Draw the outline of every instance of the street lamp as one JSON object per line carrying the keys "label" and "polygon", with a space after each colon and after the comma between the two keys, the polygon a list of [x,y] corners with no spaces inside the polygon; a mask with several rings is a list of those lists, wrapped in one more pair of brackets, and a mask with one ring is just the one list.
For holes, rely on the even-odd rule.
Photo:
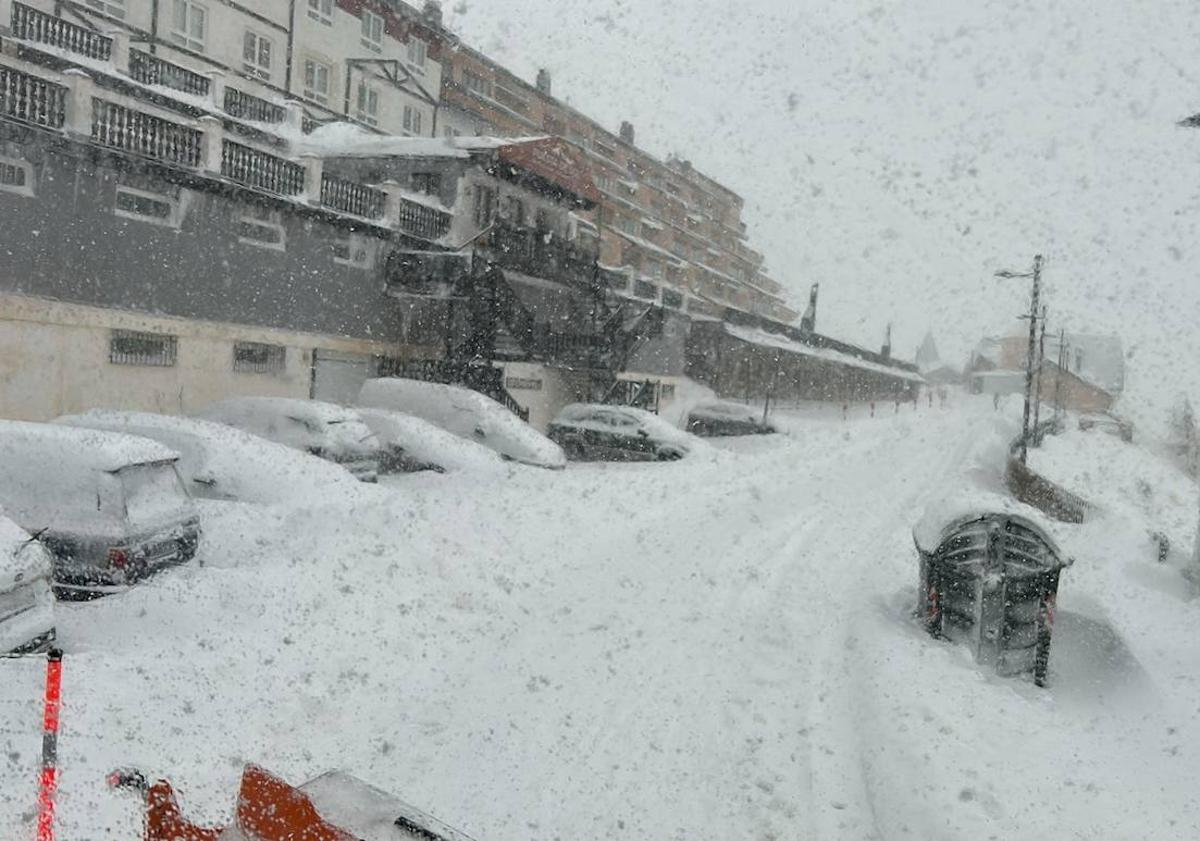
{"label": "street lamp", "polygon": [[1028,317],[1030,322],[1028,345],[1022,434],[1021,441],[1020,458],[1023,465],[1027,462],[1027,456],[1031,407],[1037,336],[1038,308],[1040,296],[1040,280],[1043,255],[1035,255],[1032,272],[1020,273],[1007,270],[996,271],[995,276],[1003,279],[1032,278],[1031,306]]}

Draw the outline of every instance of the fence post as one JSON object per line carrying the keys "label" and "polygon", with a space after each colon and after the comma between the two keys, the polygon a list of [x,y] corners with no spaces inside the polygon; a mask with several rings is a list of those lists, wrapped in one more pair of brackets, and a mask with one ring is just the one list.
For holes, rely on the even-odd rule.
{"label": "fence post", "polygon": [[111,38],[111,51],[110,62],[118,72],[131,76],[130,67],[130,37],[127,31],[120,29],[113,29],[103,32],[107,37]]}
{"label": "fence post", "polygon": [[303,128],[304,108],[301,102],[290,100],[284,104],[285,114],[284,126],[298,138],[303,134]]}
{"label": "fence post", "polygon": [[300,156],[300,162],[305,171],[304,190],[300,197],[310,205],[317,206],[321,204],[323,169],[323,159],[317,155],[305,154]]}
{"label": "fence post", "polygon": [[400,218],[403,199],[401,185],[395,179],[387,179],[378,186],[386,195],[385,206],[383,220],[388,228],[398,230],[400,226]]}
{"label": "fence post", "polygon": [[209,80],[209,96],[215,111],[224,112],[225,108],[225,84],[226,78],[224,72],[217,70],[209,71],[205,74]]}
{"label": "fence post", "polygon": [[92,137],[94,81],[88,74],[78,68],[70,68],[62,72],[68,87],[66,99],[65,128],[67,133],[79,137],[88,138]]}
{"label": "fence post", "polygon": [[222,121],[216,117],[209,114],[198,118],[199,127],[203,135],[203,147],[201,161],[201,170],[211,174],[220,174],[222,170],[224,131]]}

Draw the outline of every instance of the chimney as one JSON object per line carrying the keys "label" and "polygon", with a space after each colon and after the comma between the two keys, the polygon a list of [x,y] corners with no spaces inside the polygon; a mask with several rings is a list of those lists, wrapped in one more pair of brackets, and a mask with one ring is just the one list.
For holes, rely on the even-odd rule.
{"label": "chimney", "polygon": [[538,69],[536,80],[536,87],[538,91],[548,96],[552,94],[552,77],[550,71],[545,68]]}
{"label": "chimney", "polygon": [[886,360],[890,360],[891,356],[892,336],[892,323],[888,322],[886,329],[884,343],[881,349],[881,356]]}
{"label": "chimney", "polygon": [[816,321],[816,313],[819,290],[819,282],[811,286],[810,293],[810,299],[809,304],[801,319],[800,330],[810,333],[815,331]]}
{"label": "chimney", "polygon": [[427,23],[436,27],[441,27],[443,23],[443,14],[441,4],[438,0],[425,0],[423,11],[423,16]]}
{"label": "chimney", "polygon": [[619,132],[619,136],[622,141],[630,145],[635,145],[635,130],[633,124],[628,121],[622,121]]}

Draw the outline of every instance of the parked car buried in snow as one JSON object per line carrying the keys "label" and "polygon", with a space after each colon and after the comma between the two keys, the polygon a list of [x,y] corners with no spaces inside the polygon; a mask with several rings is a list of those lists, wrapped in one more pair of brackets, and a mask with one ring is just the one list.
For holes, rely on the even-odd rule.
{"label": "parked car buried in snow", "polygon": [[56,637],[51,582],[53,565],[50,556],[41,544],[11,520],[0,514],[0,654],[17,654],[38,652],[47,649]]}
{"label": "parked car buried in snow", "polygon": [[375,482],[378,474],[380,451],[379,445],[373,434],[354,410],[319,401],[272,397],[243,397],[230,399],[213,404],[195,415],[199,418],[228,425],[341,465],[360,481]]}
{"label": "parked car buried in snow", "polygon": [[386,473],[401,473],[431,471],[438,473],[496,469],[502,468],[504,461],[498,453],[481,445],[453,434],[420,418],[389,410],[358,408],[359,414],[378,439],[381,447],[381,472]]}
{"label": "parked car buried in snow", "polygon": [[685,425],[688,431],[698,436],[706,437],[737,436],[774,433],[778,430],[770,423],[764,420],[762,412],[745,405],[723,401],[698,404],[689,410]]}
{"label": "parked car buried in snow", "polygon": [[976,500],[960,506],[933,506],[913,532],[920,560],[918,612],[930,634],[968,643],[979,663],[993,667],[1003,676],[1032,672],[1037,686],[1045,683],[1059,574],[1072,560],[1061,555],[1037,511],[1017,506],[1005,497],[995,497],[995,502]]}
{"label": "parked car buried in snow", "polygon": [[110,410],[93,410],[81,414],[59,418],[54,423],[141,436],[157,441],[178,453],[177,470],[191,495],[198,498],[258,504],[273,504],[293,500],[312,502],[340,489],[350,492],[363,488],[345,469],[315,456],[220,423],[195,418]]}
{"label": "parked car buried in snow", "polygon": [[1132,423],[1111,413],[1104,413],[1084,414],[1079,417],[1078,428],[1082,431],[1099,430],[1115,436],[1128,443],[1133,442],[1134,432]]}
{"label": "parked car buried in snow", "polygon": [[145,438],[57,425],[4,421],[0,423],[0,507],[25,530],[37,536],[54,558],[54,590],[60,597],[97,595],[124,588],[166,567],[188,562],[196,552],[200,531],[196,509],[175,468],[177,453]]}
{"label": "parked car buried in snow", "polygon": [[626,406],[599,404],[573,404],[564,408],[550,425],[549,437],[561,446],[570,458],[577,460],[608,460],[619,461],[676,460],[687,456],[702,444],[696,437],[676,428],[656,415],[644,410]]}
{"label": "parked car buried in snow", "polygon": [[565,468],[566,457],[560,448],[501,404],[482,394],[463,387],[398,378],[367,379],[361,389],[357,403],[360,407],[396,411],[423,419],[447,431],[492,449],[505,459],[532,466],[553,469]]}

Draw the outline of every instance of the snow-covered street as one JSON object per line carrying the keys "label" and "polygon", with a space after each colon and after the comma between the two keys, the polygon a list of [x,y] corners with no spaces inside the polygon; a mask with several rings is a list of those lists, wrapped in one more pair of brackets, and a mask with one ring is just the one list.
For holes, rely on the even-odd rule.
{"label": "snow-covered street", "polygon": [[[573,466],[563,473],[511,467],[507,476],[409,475],[345,500],[313,500],[312,507],[273,511],[208,504],[200,564],[169,572],[124,595],[58,609],[66,655],[60,820],[63,839],[138,838],[137,802],[105,789],[103,775],[117,765],[134,765],[175,782],[188,814],[216,822],[226,818],[243,762],[256,761],[296,782],[342,767],[484,840],[631,838],[1188,838],[1200,832],[1195,780],[1200,770],[1196,629],[1200,612],[1175,571],[1136,554],[1135,541],[1104,519],[1055,534],[1077,561],[1063,576],[1048,690],[982,672],[965,649],[929,639],[912,619],[917,564],[909,530],[930,500],[959,486],[997,483],[1013,421],[993,413],[990,399],[961,399],[945,411],[923,407],[872,418],[793,417],[791,435],[741,439],[716,454],[669,464]],[[43,663],[33,658],[0,662],[1,837],[29,837],[34,815]]]}

